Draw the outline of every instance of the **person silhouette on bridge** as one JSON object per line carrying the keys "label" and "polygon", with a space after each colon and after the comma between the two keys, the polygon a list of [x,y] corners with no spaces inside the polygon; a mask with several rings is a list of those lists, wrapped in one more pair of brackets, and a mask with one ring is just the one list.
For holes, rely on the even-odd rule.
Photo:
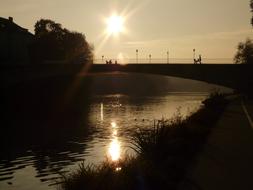
{"label": "person silhouette on bridge", "polygon": [[200,54],[198,59],[195,59],[194,57],[194,64],[199,64],[197,63],[202,64],[202,58]]}
{"label": "person silhouette on bridge", "polygon": [[194,57],[194,64],[197,64],[198,60],[197,61]]}

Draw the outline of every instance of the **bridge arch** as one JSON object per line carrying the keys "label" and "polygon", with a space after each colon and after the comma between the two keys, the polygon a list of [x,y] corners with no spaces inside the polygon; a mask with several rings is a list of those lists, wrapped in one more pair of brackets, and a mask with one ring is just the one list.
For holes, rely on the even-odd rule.
{"label": "bridge arch", "polygon": [[143,64],[113,65],[103,65],[95,64],[91,67],[93,72],[110,72],[115,71],[126,72],[145,73],[162,75],[169,76],[179,77],[189,79],[197,80],[224,86],[235,89],[240,90],[250,90],[253,86],[253,65],[247,64],[204,64],[200,65],[188,64]]}

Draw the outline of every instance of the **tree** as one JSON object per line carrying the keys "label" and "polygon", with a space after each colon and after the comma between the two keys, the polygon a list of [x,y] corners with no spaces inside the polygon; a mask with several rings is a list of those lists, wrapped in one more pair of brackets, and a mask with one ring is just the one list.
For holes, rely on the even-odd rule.
{"label": "tree", "polygon": [[47,19],[42,19],[38,21],[37,21],[35,25],[35,36],[39,36],[38,37],[51,33],[49,32],[60,33],[63,31],[61,24],[57,23],[54,22],[54,21]]}
{"label": "tree", "polygon": [[63,43],[62,45],[64,49],[65,53],[65,58],[68,60],[75,61],[79,61],[81,60],[87,62],[91,61],[93,58],[93,46],[92,46],[87,42],[85,37],[83,34],[76,32],[68,32],[64,35],[63,39]]}
{"label": "tree", "polygon": [[250,39],[246,39],[246,42],[241,42],[239,43],[237,48],[237,52],[234,58],[235,63],[239,64],[243,63],[242,64],[246,63],[247,64],[253,64],[253,44],[251,40]]}
{"label": "tree", "polygon": [[93,47],[87,42],[84,34],[76,32],[72,32],[65,28],[62,28],[61,24],[60,24],[48,19],[42,19],[37,21],[35,25],[35,39],[34,43],[30,46],[30,54],[32,61],[41,62],[48,60],[63,60],[71,62],[81,62],[85,63],[92,62],[93,58]]}
{"label": "tree", "polygon": [[[237,64],[240,63],[253,64],[253,44],[251,40],[251,39],[247,38],[245,43],[243,42],[238,43],[237,52],[234,58],[234,62]],[[253,5],[253,0],[250,0],[250,5],[251,11],[253,15]],[[251,24],[253,27],[253,16],[252,14],[252,16],[251,20]]]}

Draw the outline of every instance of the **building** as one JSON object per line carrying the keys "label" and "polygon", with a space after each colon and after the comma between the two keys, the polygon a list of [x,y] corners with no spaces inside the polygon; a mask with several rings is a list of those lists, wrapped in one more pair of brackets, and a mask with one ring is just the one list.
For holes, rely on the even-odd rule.
{"label": "building", "polygon": [[0,64],[3,63],[13,63],[20,64],[29,63],[29,59],[28,48],[29,44],[33,41],[34,37],[34,35],[28,31],[28,29],[23,28],[18,25],[14,22],[12,16],[7,19],[0,17]]}

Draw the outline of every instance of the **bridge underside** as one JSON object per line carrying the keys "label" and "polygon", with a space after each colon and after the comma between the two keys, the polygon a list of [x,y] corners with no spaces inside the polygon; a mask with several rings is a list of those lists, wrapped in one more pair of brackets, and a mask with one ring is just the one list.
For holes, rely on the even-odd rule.
{"label": "bridge underside", "polygon": [[143,73],[164,75],[168,76],[172,76],[202,81],[215,84],[226,86],[235,89],[249,92],[253,86],[253,65],[247,64],[215,64],[204,64],[200,65],[188,64],[131,64],[127,65],[93,65],[91,71],[94,72],[110,72],[114,71]]}
{"label": "bridge underside", "polygon": [[17,82],[33,80],[37,78],[41,78],[58,76],[69,75],[73,76],[81,72],[83,73],[92,72],[111,72],[115,71],[154,74],[178,77],[202,81],[215,84],[221,85],[242,91],[252,94],[253,80],[253,64],[203,64],[199,65],[189,64],[139,64],[117,65],[113,64],[109,65],[103,64],[84,65],[80,64],[32,64],[28,65],[1,65],[0,74],[1,82],[2,86],[4,86],[17,83]]}

